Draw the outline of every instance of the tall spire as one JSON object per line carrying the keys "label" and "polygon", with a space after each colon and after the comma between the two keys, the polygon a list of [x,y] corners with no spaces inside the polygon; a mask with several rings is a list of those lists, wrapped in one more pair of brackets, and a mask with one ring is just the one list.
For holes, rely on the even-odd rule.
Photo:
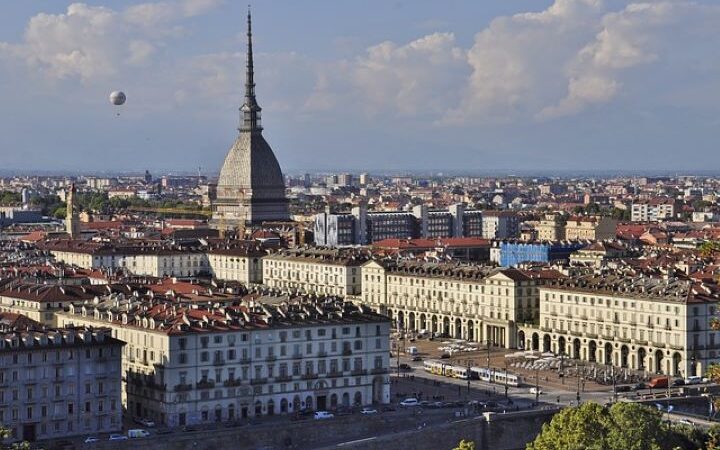
{"label": "tall spire", "polygon": [[261,109],[256,100],[255,93],[254,73],[252,43],[252,36],[250,7],[248,5],[247,26],[247,42],[246,65],[246,71],[245,94],[244,103],[240,109],[240,124],[239,131],[251,132],[262,130],[261,121]]}

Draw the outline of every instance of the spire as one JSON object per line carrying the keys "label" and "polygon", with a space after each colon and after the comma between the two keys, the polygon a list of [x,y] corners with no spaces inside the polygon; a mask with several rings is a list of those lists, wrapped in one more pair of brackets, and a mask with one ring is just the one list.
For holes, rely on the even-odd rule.
{"label": "spire", "polygon": [[254,70],[253,62],[252,41],[251,16],[250,9],[248,6],[247,25],[247,43],[246,66],[246,75],[244,104],[240,109],[240,124],[239,131],[248,131],[253,132],[262,130],[261,121],[261,109],[256,100],[255,95]]}

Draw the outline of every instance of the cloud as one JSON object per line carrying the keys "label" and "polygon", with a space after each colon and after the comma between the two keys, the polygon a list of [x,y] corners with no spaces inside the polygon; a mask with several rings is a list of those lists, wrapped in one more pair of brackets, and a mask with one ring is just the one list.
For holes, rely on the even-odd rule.
{"label": "cloud", "polygon": [[0,54],[23,61],[31,68],[51,79],[64,79],[76,77],[86,82],[93,79],[112,77],[126,65],[136,65],[146,63],[155,52],[157,45],[162,43],[162,37],[170,35],[177,30],[172,22],[201,14],[220,4],[219,0],[186,0],[174,2],[146,3],[132,6],[123,11],[117,11],[107,7],[91,6],[81,3],[70,4],[65,13],[57,14],[40,13],[31,18],[27,26],[22,42],[16,43],[0,42]]}

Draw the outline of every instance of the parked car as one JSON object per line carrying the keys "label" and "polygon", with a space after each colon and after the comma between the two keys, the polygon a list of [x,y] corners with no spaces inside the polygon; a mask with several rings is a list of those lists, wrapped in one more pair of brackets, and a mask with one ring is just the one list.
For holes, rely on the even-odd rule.
{"label": "parked car", "polygon": [[370,415],[377,414],[378,412],[377,410],[371,407],[365,407],[361,410],[361,414],[366,415]]}
{"label": "parked car", "polygon": [[115,441],[128,440],[128,436],[127,435],[114,433],[109,436],[109,441]]}
{"label": "parked car", "polygon": [[450,354],[446,353],[444,353],[440,355],[440,358],[443,359],[448,359],[450,358]]}
{"label": "parked car", "polygon": [[691,376],[684,379],[684,384],[689,385],[699,384],[703,383],[703,378],[699,376]]}
{"label": "parked car", "polygon": [[88,444],[91,443],[99,442],[100,440],[100,438],[96,436],[89,436],[85,438],[84,443]]}
{"label": "parked car", "polygon": [[673,379],[672,386],[674,387],[683,386],[685,385],[685,381],[682,379],[675,379],[674,381]]}
{"label": "parked car", "polygon": [[155,422],[152,420],[148,418],[136,418],[134,419],[135,423],[136,423],[150,428],[155,427]]}
{"label": "parked car", "polygon": [[400,406],[406,407],[410,407],[419,406],[419,401],[415,398],[407,398],[400,402]]}
{"label": "parked car", "polygon": [[632,387],[628,385],[620,385],[615,387],[616,393],[629,392],[632,390]]}
{"label": "parked car", "polygon": [[647,387],[645,383],[641,382],[638,382],[634,387],[635,390],[639,390],[646,389]]}
{"label": "parked car", "polygon": [[543,393],[541,389],[539,389],[541,388],[531,387],[529,391],[530,394],[540,395]]}
{"label": "parked car", "polygon": [[333,414],[327,411],[316,411],[314,415],[314,419],[317,420],[322,420],[335,418]]}
{"label": "parked car", "polygon": [[412,357],[412,361],[416,362],[418,361],[422,361],[423,358],[420,356],[417,355]]}
{"label": "parked car", "polygon": [[413,370],[411,366],[406,363],[403,363],[399,365],[400,370],[407,371],[411,371]]}
{"label": "parked car", "polygon": [[128,438],[142,438],[149,437],[151,433],[146,430],[142,429],[129,429],[127,433]]}

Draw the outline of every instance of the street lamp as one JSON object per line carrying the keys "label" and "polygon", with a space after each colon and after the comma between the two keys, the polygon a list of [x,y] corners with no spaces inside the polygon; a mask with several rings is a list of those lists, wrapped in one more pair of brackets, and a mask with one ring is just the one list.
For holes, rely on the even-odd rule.
{"label": "street lamp", "polygon": [[576,398],[577,406],[580,406],[581,397],[580,396],[580,389],[581,377],[578,364],[576,362],[576,367],[577,385]]}
{"label": "street lamp", "polygon": [[564,350],[560,353],[560,360],[559,377],[561,380],[561,384],[565,384],[564,379],[565,381],[564,362],[564,357],[565,353]]}
{"label": "street lamp", "polygon": [[505,398],[507,401],[508,397],[508,362],[506,358],[505,361],[505,384],[504,388],[505,392]]}
{"label": "street lamp", "polygon": [[539,404],[539,393],[540,395],[539,386],[539,367],[536,367],[535,372],[536,370],[536,374],[535,395],[535,405]]}

